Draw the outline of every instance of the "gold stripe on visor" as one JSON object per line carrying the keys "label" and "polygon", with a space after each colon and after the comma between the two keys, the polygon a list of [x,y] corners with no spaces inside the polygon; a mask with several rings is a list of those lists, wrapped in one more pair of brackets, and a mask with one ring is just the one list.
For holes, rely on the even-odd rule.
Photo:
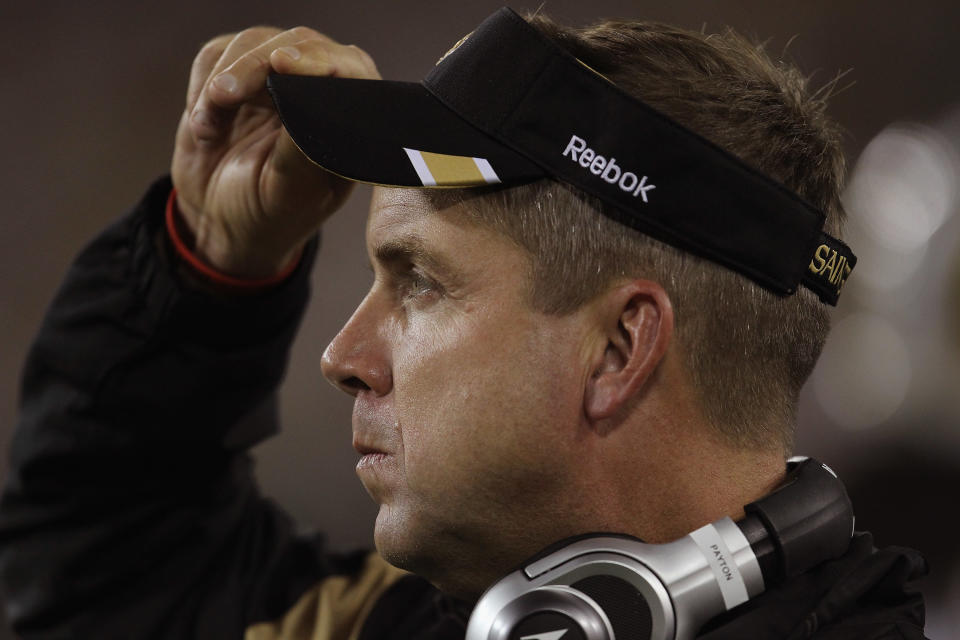
{"label": "gold stripe on visor", "polygon": [[449,155],[404,148],[412,164],[424,186],[471,186],[500,183],[500,179],[488,161],[483,158]]}

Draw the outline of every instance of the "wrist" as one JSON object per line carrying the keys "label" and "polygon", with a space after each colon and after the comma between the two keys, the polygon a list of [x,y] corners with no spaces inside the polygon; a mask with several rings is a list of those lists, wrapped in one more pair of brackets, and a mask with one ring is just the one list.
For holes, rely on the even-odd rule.
{"label": "wrist", "polygon": [[209,259],[206,254],[198,250],[195,233],[177,207],[176,188],[170,192],[167,202],[165,214],[166,231],[180,263],[187,269],[190,275],[218,289],[236,292],[256,292],[270,288],[286,280],[299,264],[303,250],[302,246],[294,248],[277,260],[263,259],[261,264],[249,264],[253,261],[244,261],[244,269],[231,269],[221,266],[224,262]]}

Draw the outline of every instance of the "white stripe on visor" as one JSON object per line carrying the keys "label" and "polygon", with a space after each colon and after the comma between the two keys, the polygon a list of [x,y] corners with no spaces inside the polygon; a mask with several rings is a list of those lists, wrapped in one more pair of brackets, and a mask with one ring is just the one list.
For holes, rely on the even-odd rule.
{"label": "white stripe on visor", "polygon": [[436,182],[431,174],[429,169],[423,159],[420,151],[404,148],[419,178],[424,186],[435,186]]}

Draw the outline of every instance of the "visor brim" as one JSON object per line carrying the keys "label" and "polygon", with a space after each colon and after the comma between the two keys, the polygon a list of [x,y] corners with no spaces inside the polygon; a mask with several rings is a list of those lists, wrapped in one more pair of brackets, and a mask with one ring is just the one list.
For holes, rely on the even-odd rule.
{"label": "visor brim", "polygon": [[267,85],[283,124],[292,139],[310,160],[329,171],[350,180],[386,186],[415,187],[467,187],[488,184],[518,184],[545,177],[546,171],[471,125],[441,103],[419,83],[341,78],[271,74]]}

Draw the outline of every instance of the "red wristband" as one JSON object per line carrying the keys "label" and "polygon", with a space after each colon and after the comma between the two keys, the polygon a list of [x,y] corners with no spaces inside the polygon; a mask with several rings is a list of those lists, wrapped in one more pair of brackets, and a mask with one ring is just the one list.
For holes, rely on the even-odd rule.
{"label": "red wristband", "polygon": [[230,288],[248,291],[268,288],[280,283],[289,277],[299,264],[301,255],[297,255],[282,271],[270,277],[249,279],[230,276],[222,273],[200,260],[186,244],[181,236],[177,227],[177,219],[180,215],[176,205],[176,188],[171,189],[167,202],[165,214],[166,228],[169,237],[179,258],[189,265],[193,271],[214,284]]}

